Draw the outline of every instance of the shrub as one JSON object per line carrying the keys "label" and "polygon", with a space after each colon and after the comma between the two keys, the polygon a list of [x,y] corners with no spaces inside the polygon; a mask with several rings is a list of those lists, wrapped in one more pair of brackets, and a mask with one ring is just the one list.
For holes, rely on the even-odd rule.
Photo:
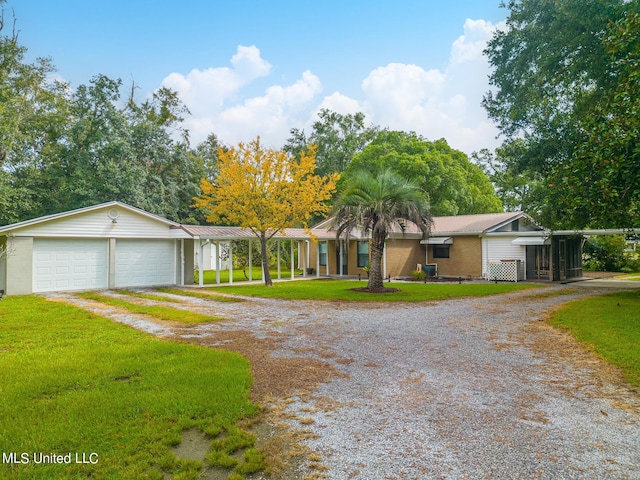
{"label": "shrub", "polygon": [[426,273],[422,270],[420,271],[413,271],[411,272],[411,276],[416,280],[424,280],[426,275]]}

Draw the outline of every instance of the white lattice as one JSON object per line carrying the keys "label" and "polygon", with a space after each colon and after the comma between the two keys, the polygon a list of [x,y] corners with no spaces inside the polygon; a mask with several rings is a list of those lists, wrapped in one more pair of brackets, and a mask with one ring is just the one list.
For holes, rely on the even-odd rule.
{"label": "white lattice", "polygon": [[522,273],[522,262],[518,260],[516,261],[489,262],[489,280],[492,281],[498,280],[499,281],[504,281],[517,282],[524,279],[524,275]]}

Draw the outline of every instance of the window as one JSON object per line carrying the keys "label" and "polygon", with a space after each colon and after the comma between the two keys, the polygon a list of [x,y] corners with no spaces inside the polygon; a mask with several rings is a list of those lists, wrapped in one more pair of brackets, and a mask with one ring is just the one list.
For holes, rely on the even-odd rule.
{"label": "window", "polygon": [[369,242],[365,241],[363,242],[357,242],[357,268],[361,268],[365,267],[369,265]]}
{"label": "window", "polygon": [[319,262],[321,266],[326,266],[327,264],[327,242],[321,242],[318,244],[319,252]]}
{"label": "window", "polygon": [[433,258],[449,258],[450,256],[450,247],[447,245],[433,245]]}

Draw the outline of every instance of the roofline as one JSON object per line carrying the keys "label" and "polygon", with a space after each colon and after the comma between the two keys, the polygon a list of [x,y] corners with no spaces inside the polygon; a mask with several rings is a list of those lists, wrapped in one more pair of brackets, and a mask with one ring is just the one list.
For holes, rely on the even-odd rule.
{"label": "roofline", "polygon": [[180,224],[133,206],[117,201],[111,201],[91,206],[84,207],[68,211],[57,213],[31,219],[0,227],[0,234],[46,222],[96,210],[109,207],[121,207],[169,225],[180,228]]}
{"label": "roofline", "polygon": [[[212,226],[190,225],[182,225],[181,227],[185,234],[194,239],[201,240],[231,241],[236,240],[251,240],[259,238],[255,234],[245,235],[235,235],[226,233],[222,235],[211,235],[204,233],[193,233],[188,231],[189,227],[204,228],[208,227],[215,228],[223,228],[249,230],[244,228],[235,226]],[[310,240],[312,235],[306,233],[300,234],[296,231],[295,233],[291,230],[304,230],[297,228],[287,228],[282,231],[277,232],[272,238],[278,240]]]}
{"label": "roofline", "polygon": [[[505,226],[514,221],[525,217],[531,221],[533,225],[539,226],[529,215],[524,212],[512,212],[514,215],[500,223],[492,226],[478,233],[488,233],[494,230],[497,230]],[[503,212],[506,213],[511,213],[509,212]]]}
{"label": "roofline", "polygon": [[585,229],[581,230],[577,229],[571,230],[550,230],[528,231],[498,232],[487,232],[486,236],[506,236],[529,237],[536,237],[538,236],[545,237],[557,235],[567,236],[576,235],[583,235],[587,236],[592,235],[615,235],[640,234],[640,228],[630,228],[626,229]]}

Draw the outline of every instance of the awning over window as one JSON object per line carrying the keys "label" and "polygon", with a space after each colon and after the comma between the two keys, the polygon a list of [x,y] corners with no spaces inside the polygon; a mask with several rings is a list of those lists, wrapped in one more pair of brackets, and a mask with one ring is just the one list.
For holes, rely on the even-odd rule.
{"label": "awning over window", "polygon": [[512,241],[512,245],[522,245],[529,246],[542,245],[546,245],[550,244],[550,239],[544,237],[540,237],[536,236],[537,237],[518,237]]}
{"label": "awning over window", "polygon": [[449,245],[453,244],[453,238],[451,237],[431,237],[429,238],[421,241],[421,244],[432,245]]}

